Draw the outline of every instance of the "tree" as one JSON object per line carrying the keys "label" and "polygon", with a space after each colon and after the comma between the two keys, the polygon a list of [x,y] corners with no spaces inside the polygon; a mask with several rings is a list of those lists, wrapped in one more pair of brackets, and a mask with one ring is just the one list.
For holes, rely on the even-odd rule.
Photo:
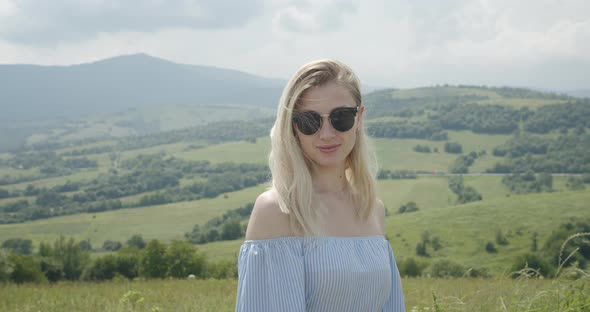
{"label": "tree", "polygon": [[168,276],[183,278],[193,273],[196,276],[203,276],[205,272],[205,259],[204,255],[198,253],[194,246],[191,243],[182,241],[172,241],[171,245],[168,248],[166,254],[168,265]]}
{"label": "tree", "polygon": [[92,264],[89,268],[87,272],[85,272],[85,279],[96,280],[110,280],[114,277],[117,272],[117,256],[110,254],[101,257],[94,260]]}
{"label": "tree", "polygon": [[222,226],[221,233],[221,239],[224,240],[233,240],[238,238],[242,236],[240,223],[238,219],[232,219],[234,220],[229,220],[225,222]]}
{"label": "tree", "polygon": [[450,153],[459,154],[463,152],[461,144],[454,142],[446,142],[444,145],[444,150],[446,153]]}
{"label": "tree", "polygon": [[88,252],[83,250],[78,242],[77,244],[73,238],[67,240],[64,236],[60,236],[54,243],[51,253],[53,258],[59,262],[62,266],[65,280],[78,280],[84,268],[90,259]]}
{"label": "tree", "polygon": [[133,279],[139,275],[139,269],[140,257],[137,252],[133,253],[127,252],[123,252],[119,251],[117,258],[117,272],[123,276],[127,277],[129,279]]}
{"label": "tree", "polygon": [[11,254],[9,257],[10,263],[11,261],[13,265],[13,269],[10,275],[10,279],[14,282],[18,284],[26,282],[34,282],[39,283],[48,281],[41,270],[39,262],[30,255]]}
{"label": "tree", "polygon": [[12,238],[14,239],[9,239],[4,241],[2,244],[2,248],[10,250],[13,252],[25,255],[31,254],[32,252],[32,242],[30,239]]}
{"label": "tree", "polygon": [[13,270],[13,265],[9,258],[8,254],[2,250],[0,250],[0,283],[3,283],[8,281]]}
{"label": "tree", "polygon": [[167,272],[168,266],[166,254],[166,246],[162,243],[155,239],[149,242],[143,251],[139,267],[139,275],[150,278],[164,278]]}
{"label": "tree", "polygon": [[130,246],[134,246],[138,248],[139,249],[144,249],[146,246],[146,244],[141,234],[136,234],[127,240],[127,245]]}
{"label": "tree", "polygon": [[103,244],[103,249],[109,251],[116,251],[122,248],[122,244],[119,242],[118,241],[106,240]]}
{"label": "tree", "polygon": [[416,254],[419,256],[428,257],[430,256],[427,251],[427,243],[424,241],[420,242],[416,245]]}
{"label": "tree", "polygon": [[458,195],[458,202],[461,203],[465,203],[482,200],[482,195],[474,188],[470,186],[465,186],[467,187],[464,187],[462,192]]}
{"label": "tree", "polygon": [[84,251],[90,251],[92,250],[92,246],[91,243],[89,239],[87,239],[79,242],[79,244],[80,248]]}

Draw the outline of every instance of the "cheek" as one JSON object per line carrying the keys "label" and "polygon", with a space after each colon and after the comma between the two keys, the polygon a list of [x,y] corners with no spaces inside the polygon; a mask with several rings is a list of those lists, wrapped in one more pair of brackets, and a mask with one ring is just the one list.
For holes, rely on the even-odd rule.
{"label": "cheek", "polygon": [[303,135],[300,134],[299,137],[299,143],[304,153],[309,153],[313,151],[314,144],[313,143],[313,139],[310,137]]}
{"label": "cheek", "polygon": [[349,149],[349,153],[353,149],[356,143],[356,138],[357,140],[356,134],[356,130],[352,131],[351,129],[352,133],[351,134],[347,139],[347,145]]}

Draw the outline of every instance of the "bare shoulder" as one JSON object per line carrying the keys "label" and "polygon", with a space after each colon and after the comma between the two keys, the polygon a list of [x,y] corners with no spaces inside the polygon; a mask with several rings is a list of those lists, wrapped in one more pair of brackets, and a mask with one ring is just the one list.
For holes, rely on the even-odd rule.
{"label": "bare shoulder", "polygon": [[279,205],[278,196],[272,189],[259,195],[256,200],[248,223],[245,240],[252,240],[267,239],[291,235],[289,223],[289,216],[281,211]]}
{"label": "bare shoulder", "polygon": [[375,214],[377,218],[381,233],[381,234],[385,234],[385,207],[383,202],[379,199],[376,200],[375,209]]}

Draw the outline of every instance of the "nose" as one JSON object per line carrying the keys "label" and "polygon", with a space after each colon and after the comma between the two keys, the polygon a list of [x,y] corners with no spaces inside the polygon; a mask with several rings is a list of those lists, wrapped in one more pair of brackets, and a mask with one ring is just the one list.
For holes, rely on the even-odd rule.
{"label": "nose", "polygon": [[324,115],[323,117],[322,115],[322,122],[321,127],[319,131],[319,136],[321,140],[326,140],[331,138],[335,136],[336,131],[333,127],[329,119],[329,116]]}

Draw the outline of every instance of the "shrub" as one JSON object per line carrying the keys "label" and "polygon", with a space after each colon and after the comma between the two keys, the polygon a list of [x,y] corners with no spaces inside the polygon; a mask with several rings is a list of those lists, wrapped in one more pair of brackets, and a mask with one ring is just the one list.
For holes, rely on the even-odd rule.
{"label": "shrub", "polygon": [[84,251],[90,251],[92,250],[92,246],[90,241],[91,240],[87,239],[79,242],[80,249]]}
{"label": "shrub", "polygon": [[488,241],[485,246],[485,248],[486,252],[491,253],[496,253],[497,251],[497,250],[494,244],[493,243]]}
{"label": "shrub", "polygon": [[131,251],[136,248],[129,249],[121,249],[117,254],[117,273],[129,279],[133,279],[139,276],[139,267],[140,259],[139,250],[136,249],[136,252]]}
{"label": "shrub", "polygon": [[237,268],[236,264],[232,261],[228,260],[221,260],[221,261],[209,263],[207,265],[207,277],[215,278],[216,279],[220,279],[237,278]]}
{"label": "shrub", "polygon": [[581,190],[585,189],[585,187],[583,179],[581,177],[569,176],[566,181],[566,187],[570,190],[574,191]]}
{"label": "shrub", "polygon": [[438,236],[434,236],[430,241],[430,243],[435,252],[442,248],[442,245],[439,237]]}
{"label": "shrub", "polygon": [[29,239],[14,238],[12,239],[8,239],[3,242],[1,247],[9,250],[13,252],[25,255],[31,254],[32,250],[32,241]]}
{"label": "shrub", "polygon": [[431,153],[431,150],[429,146],[425,145],[417,145],[412,149],[416,152],[423,153]]}
{"label": "shrub", "polygon": [[463,152],[462,147],[463,146],[459,143],[451,142],[446,142],[444,145],[444,151],[447,153],[459,154]]}
{"label": "shrub", "polygon": [[427,251],[427,243],[423,241],[424,242],[419,242],[416,247],[416,254],[419,256],[428,257],[430,256]]}
{"label": "shrub", "polygon": [[400,206],[401,207],[397,210],[399,214],[411,212],[418,211],[419,209],[415,202],[411,201],[412,202],[409,202],[404,205]]}
{"label": "shrub", "polygon": [[421,276],[424,269],[425,268],[425,264],[417,262],[415,259],[410,257],[399,263],[398,268],[401,276],[406,277],[416,277]]}
{"label": "shrub", "polygon": [[457,263],[453,262],[449,260],[440,260],[435,262],[431,265],[430,272],[431,276],[434,277],[446,278],[447,277],[461,277],[465,275],[466,269],[461,265]]}
{"label": "shrub", "polygon": [[142,249],[146,247],[146,244],[141,234],[136,234],[127,240],[127,245],[130,246],[134,246],[138,248],[138,249]]}
{"label": "shrub", "polygon": [[139,271],[140,275],[145,277],[152,278],[161,278],[165,277],[167,272],[168,266],[166,256],[166,246],[162,243],[157,240],[151,240],[148,244],[143,252],[140,260]]}
{"label": "shrub", "polygon": [[488,278],[492,276],[486,268],[470,268],[466,270],[463,276],[468,277],[479,278],[483,277],[484,278]]}
{"label": "shrub", "polygon": [[10,278],[10,274],[11,274],[13,270],[13,266],[9,259],[8,254],[2,250],[0,250],[0,283],[7,282]]}
{"label": "shrub", "polygon": [[196,276],[203,276],[205,271],[205,258],[203,254],[198,253],[194,246],[191,243],[182,241],[173,241],[166,252],[168,267],[167,275],[173,277],[180,278],[184,278],[190,274],[194,274]]}
{"label": "shrub", "polygon": [[94,260],[90,266],[85,270],[82,276],[82,280],[110,280],[114,277],[117,272],[117,256],[112,254],[103,256]]}
{"label": "shrub", "polygon": [[28,255],[11,254],[9,257],[9,261],[13,264],[13,269],[10,275],[10,280],[18,284],[26,282],[37,282],[35,283],[48,282],[45,276],[41,270],[39,261]]}
{"label": "shrub", "polygon": [[515,278],[520,276],[529,274],[526,269],[532,269],[538,272],[542,276],[547,277],[553,275],[554,270],[552,266],[546,261],[537,255],[531,253],[527,253],[517,257],[514,261],[513,265],[511,269],[512,273],[512,277]]}
{"label": "shrub", "polygon": [[496,234],[496,238],[495,239],[497,244],[500,245],[508,245],[509,243],[505,236],[503,234],[501,230],[497,230]]}
{"label": "shrub", "polygon": [[[557,229],[553,231],[546,241],[541,250],[541,254],[554,266],[558,266],[562,262],[567,267],[576,261],[583,270],[590,261],[590,237],[579,233],[590,233],[590,220],[578,220],[572,219],[571,221],[560,225]],[[562,246],[566,241],[568,242],[562,250]],[[571,253],[573,255],[568,258]],[[559,258],[561,254],[561,261]]]}
{"label": "shrub", "polygon": [[109,251],[116,251],[122,248],[122,244],[119,242],[118,241],[106,240],[103,244],[103,249]]}

